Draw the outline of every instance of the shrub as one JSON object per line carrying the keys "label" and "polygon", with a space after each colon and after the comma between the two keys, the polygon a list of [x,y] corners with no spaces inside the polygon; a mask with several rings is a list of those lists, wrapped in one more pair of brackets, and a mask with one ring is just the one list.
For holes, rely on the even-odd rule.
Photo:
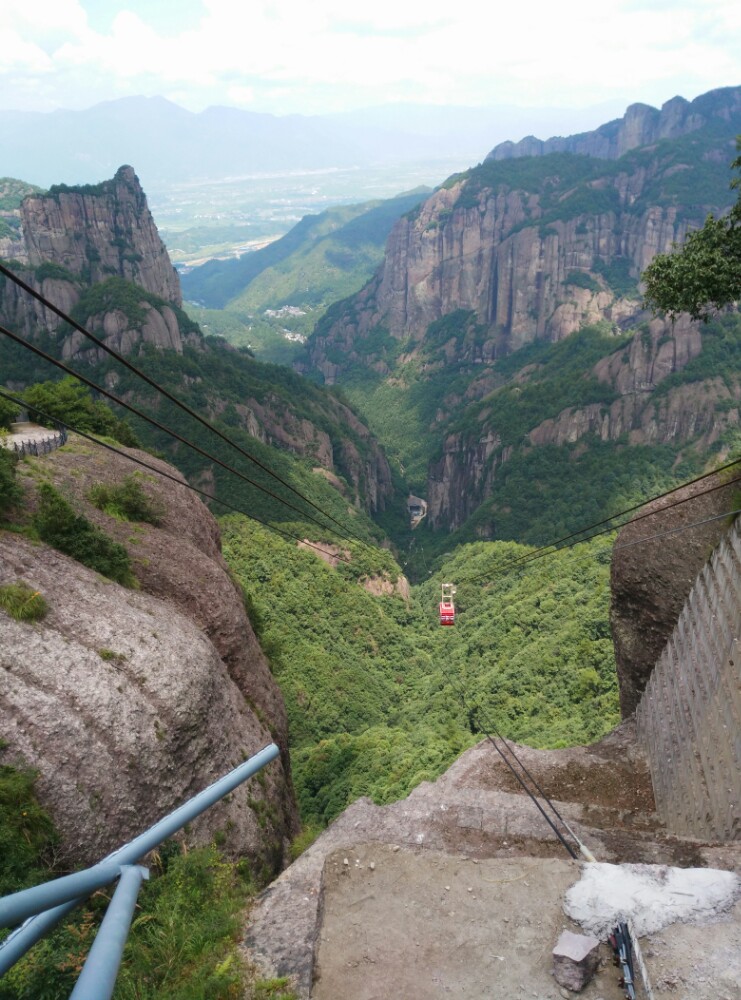
{"label": "shrub", "polygon": [[[213,847],[196,848],[184,854],[165,845],[157,853],[167,864],[154,863],[151,880],[143,884],[116,986],[117,1000],[223,1000],[245,996],[244,972],[237,945],[243,921],[243,909],[252,888],[243,880],[239,865],[223,859]],[[61,1000],[69,996],[92,943],[97,924],[106,906],[102,893],[92,896],[81,911],[71,915],[42,940],[3,978],[0,987],[0,1000]],[[7,811],[12,825],[10,844],[16,854],[23,850],[26,831],[37,838],[39,828],[21,816],[13,799],[8,800],[9,809],[4,811],[3,776],[0,768],[0,875],[8,861],[2,836]],[[278,1000],[289,1000],[289,994],[271,992],[257,995]],[[11,879],[7,890],[0,879],[0,891],[10,891],[16,887]],[[57,873],[37,873],[34,881]],[[23,867],[20,863],[16,882],[23,878]]]}
{"label": "shrub", "polygon": [[70,375],[58,381],[49,381],[32,385],[24,391],[23,398],[28,406],[30,419],[43,425],[53,421],[59,421],[83,432],[108,436],[127,446],[138,447],[139,443],[131,427],[124,421],[117,418],[112,410],[103,402],[94,400],[87,388]]}
{"label": "shrub", "polygon": [[131,474],[118,484],[97,484],[90,490],[89,497],[92,503],[99,509],[112,516],[126,521],[143,522],[158,526],[164,515],[164,508],[162,504],[145,493],[136,474]]}
{"label": "shrub", "polygon": [[35,621],[42,619],[48,611],[48,605],[40,592],[21,582],[13,584],[8,584],[0,587],[0,605],[14,620]]}
{"label": "shrub", "polygon": [[132,572],[129,555],[123,546],[115,542],[85,518],[76,514],[70,505],[52,485],[45,483],[39,487],[39,506],[33,518],[33,524],[41,540],[81,563],[109,578],[126,586],[133,586],[136,582]]}
{"label": "shrub", "polygon": [[5,429],[9,429],[12,422],[16,420],[21,408],[10,400],[0,397],[0,430]]}
{"label": "shrub", "polygon": [[16,480],[17,457],[13,454],[0,446],[0,518],[12,508],[18,504],[22,497],[22,491]]}
{"label": "shrub", "polygon": [[51,820],[35,799],[33,790],[36,774],[31,771],[20,771],[8,766],[0,766],[0,896],[14,892],[43,880],[47,876],[43,869],[43,855],[57,841]]}

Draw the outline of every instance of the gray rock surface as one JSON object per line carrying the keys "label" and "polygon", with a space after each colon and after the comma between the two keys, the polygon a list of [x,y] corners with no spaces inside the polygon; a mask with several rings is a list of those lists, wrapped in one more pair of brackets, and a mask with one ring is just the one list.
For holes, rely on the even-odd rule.
{"label": "gray rock surface", "polygon": [[553,950],[553,974],[559,984],[574,992],[580,992],[593,978],[599,963],[600,940],[591,936],[578,934],[565,930],[561,934]]}
{"label": "gray rock surface", "polygon": [[[50,478],[73,505],[128,548],[142,590],[126,589],[47,547],[10,532],[0,532],[0,584],[21,581],[41,591],[49,606],[48,616],[38,623],[16,622],[0,609],[0,729],[7,744],[1,755],[2,762],[30,765],[39,771],[38,792],[61,831],[65,854],[73,861],[90,862],[134,835],[274,739],[283,745],[283,758],[192,825],[191,840],[202,843],[220,830],[227,852],[252,856],[268,875],[279,868],[286,839],[298,826],[286,747],[286,718],[282,699],[251,628],[240,597],[220,555],[218,525],[193,493],[151,476],[143,479],[144,489],[163,502],[165,513],[160,527],[118,521],[93,507],[86,498],[93,482],[117,482],[134,469],[126,460],[71,439],[71,444],[43,458],[27,460],[21,467],[28,511],[34,507],[36,478]],[[175,469],[146,455],[174,475]]]}
{"label": "gray rock surface", "polygon": [[[247,956],[267,975],[294,975],[301,998],[310,996],[317,944],[323,921],[325,866],[328,855],[342,852],[354,866],[356,845],[387,845],[393,854],[399,851],[432,852],[474,860],[532,857],[569,858],[549,827],[527,797],[511,788],[513,779],[487,741],[464,753],[435,783],[422,783],[405,799],[387,806],[376,806],[366,798],[354,802],[307,851],[270,885],[252,910],[246,937]],[[665,838],[654,813],[646,764],[635,745],[632,726],[627,724],[593,747],[553,751],[516,747],[516,751],[547,793],[553,796],[561,813],[600,859],[660,862],[698,856],[695,844]],[[541,945],[548,954],[553,938]]]}

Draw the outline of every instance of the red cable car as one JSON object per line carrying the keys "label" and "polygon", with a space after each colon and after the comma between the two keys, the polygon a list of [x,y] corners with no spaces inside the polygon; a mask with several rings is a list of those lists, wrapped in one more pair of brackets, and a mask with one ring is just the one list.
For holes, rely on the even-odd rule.
{"label": "red cable car", "polygon": [[455,586],[451,583],[442,583],[442,594],[441,601],[439,605],[439,618],[441,626],[453,626],[455,623],[455,609],[453,601],[453,597],[456,592]]}

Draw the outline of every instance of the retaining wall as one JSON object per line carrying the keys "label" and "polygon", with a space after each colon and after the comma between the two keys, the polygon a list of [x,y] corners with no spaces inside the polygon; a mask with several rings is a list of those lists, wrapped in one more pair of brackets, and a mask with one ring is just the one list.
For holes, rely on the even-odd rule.
{"label": "retaining wall", "polygon": [[636,712],[638,735],[648,754],[658,813],[672,833],[712,840],[741,840],[741,519],[737,520],[695,582],[671,637],[653,671]]}

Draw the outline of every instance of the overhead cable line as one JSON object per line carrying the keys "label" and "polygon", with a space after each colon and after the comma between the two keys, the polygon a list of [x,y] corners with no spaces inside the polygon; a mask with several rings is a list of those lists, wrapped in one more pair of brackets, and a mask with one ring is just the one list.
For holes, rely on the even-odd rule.
{"label": "overhead cable line", "polygon": [[[199,488],[176,476],[119,449],[93,435],[48,414],[34,406],[34,410],[51,423],[59,425],[90,441],[94,444],[126,459],[207,499],[215,502],[234,512],[244,515],[268,529],[289,539],[293,539],[325,556],[330,555],[342,562],[351,563],[347,559],[329,552],[320,546],[259,518],[252,513],[219,498]],[[25,401],[0,389],[0,397],[22,406],[26,406]]]}
{"label": "overhead cable line", "polygon": [[[726,481],[675,501],[657,510],[647,511],[617,525],[612,525],[611,522],[694,484],[713,477],[722,472],[741,464],[741,458],[732,461],[634,505],[545,545],[538,547],[506,564],[497,572],[506,573],[517,567],[547,556],[553,555],[565,548],[569,548],[620,528],[671,509],[723,488],[741,480],[741,475]],[[485,573],[472,578],[468,583],[473,583],[489,578],[493,574]],[[604,525],[608,526],[583,538],[577,537]]]}
{"label": "overhead cable line", "polygon": [[[487,726],[504,745],[507,750],[512,756],[553,812],[578,845],[581,853],[589,862],[595,862],[594,857],[543,790],[537,780],[504,737],[490,721],[482,718],[487,738],[493,743],[494,741],[487,730]],[[474,712],[478,714],[483,715],[479,707],[475,705]]]}
{"label": "overhead cable line", "polygon": [[[485,727],[484,734],[497,752],[553,831],[562,845],[573,859],[577,858],[576,853],[558,828],[553,820],[547,813],[532,791],[527,785],[520,774]],[[457,692],[464,708],[470,716],[480,711],[478,706],[469,705],[464,688],[458,685],[445,667],[441,664],[442,670],[451,685]],[[579,839],[568,826],[540,787],[534,782],[540,793],[551,808],[571,834],[581,849],[583,845]],[[499,737],[510,752],[514,753],[500,735]],[[528,771],[529,778],[534,781]]]}
{"label": "overhead cable line", "polygon": [[210,422],[134,365],[125,357],[92,333],[22,279],[11,269],[0,262],[0,273],[8,278],[46,308],[72,327],[142,380],[152,388],[240,453],[305,502],[334,523],[345,532],[363,542],[362,538],[297,490],[270,468],[231,439]]}
{"label": "overhead cable line", "polygon": [[707,518],[702,520],[679,526],[675,528],[642,537],[633,541],[614,546],[613,551],[630,547],[649,541],[660,538],[709,523],[741,513],[741,508],[737,508],[730,511]]}
{"label": "overhead cable line", "polygon": [[[659,509],[646,512],[616,525],[603,528],[583,538],[572,541],[567,545],[562,545],[552,551],[537,551],[524,557],[520,561],[524,566],[528,563],[582,543],[611,532],[649,517],[657,516],[678,506],[709,494],[741,481],[740,475],[678,500]],[[712,477],[718,470],[714,470],[702,478]],[[681,489],[685,483],[674,489]],[[652,499],[645,502],[652,503]],[[661,496],[670,495],[668,493]]]}
{"label": "overhead cable line", "polygon": [[186,446],[192,449],[205,458],[221,467],[300,515],[303,518],[309,519],[325,531],[332,531],[350,541],[349,535],[321,522],[314,516],[250,478],[241,472],[200,447],[137,408],[68,366],[0,324],[0,332],[66,373],[76,378],[91,388]]}

